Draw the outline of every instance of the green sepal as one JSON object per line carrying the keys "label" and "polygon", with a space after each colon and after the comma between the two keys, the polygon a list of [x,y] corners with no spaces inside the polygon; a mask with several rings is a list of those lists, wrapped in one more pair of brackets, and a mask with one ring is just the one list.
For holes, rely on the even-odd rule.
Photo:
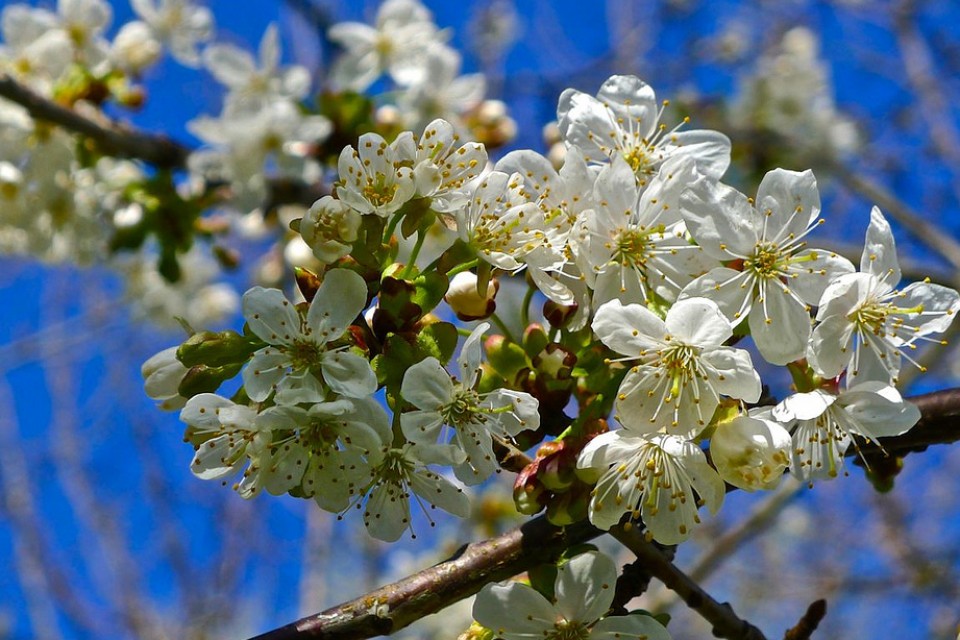
{"label": "green sepal", "polygon": [[516,380],[521,371],[529,370],[532,366],[524,349],[519,345],[510,341],[504,336],[494,335],[487,339],[485,344],[486,348],[487,361],[494,370],[505,380]]}
{"label": "green sepal", "polygon": [[243,363],[236,363],[218,367],[209,367],[205,365],[197,365],[189,369],[178,387],[178,394],[186,399],[202,393],[214,393],[224,381],[234,377],[240,372]]}
{"label": "green sepal", "polygon": [[226,365],[245,362],[253,352],[266,345],[259,338],[242,335],[232,330],[225,330],[220,332],[203,331],[195,333],[188,338],[177,350],[177,358],[187,367],[193,367],[199,365],[205,365],[209,367],[220,367]]}
{"label": "green sepal", "polygon": [[437,322],[425,326],[417,335],[417,342],[419,351],[435,358],[445,366],[451,359],[456,349],[458,341],[458,333],[455,325],[445,322]]}
{"label": "green sepal", "polygon": [[525,329],[522,340],[524,351],[528,357],[533,358],[542,352],[550,342],[549,336],[543,327],[538,324],[531,324]]}
{"label": "green sepal", "polygon": [[431,312],[440,304],[447,292],[449,287],[449,281],[446,275],[438,271],[431,271],[419,275],[413,281],[415,289],[412,301],[418,305],[424,314]]}
{"label": "green sepal", "polygon": [[403,217],[400,226],[401,235],[405,238],[409,238],[419,231],[425,232],[432,226],[436,219],[436,215],[431,209],[432,199],[428,198],[417,198],[406,203],[401,210]]}
{"label": "green sepal", "polygon": [[555,599],[555,586],[558,573],[558,567],[554,564],[541,564],[527,571],[527,573],[531,586],[549,600],[552,601]]}

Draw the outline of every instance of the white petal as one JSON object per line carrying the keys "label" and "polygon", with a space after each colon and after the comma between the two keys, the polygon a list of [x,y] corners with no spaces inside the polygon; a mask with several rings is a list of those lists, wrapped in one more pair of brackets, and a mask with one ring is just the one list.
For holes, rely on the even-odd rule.
{"label": "white petal", "polygon": [[746,350],[731,348],[721,348],[702,354],[702,360],[712,366],[717,372],[717,377],[711,374],[710,381],[715,390],[719,393],[751,403],[759,400],[762,389],[761,381],[759,375],[754,368],[750,354]]}
{"label": "white petal", "polygon": [[265,348],[256,352],[242,372],[242,377],[245,390],[250,399],[259,402],[265,400],[274,389],[274,387],[283,377],[291,363],[288,355],[275,349]]}
{"label": "white petal", "polygon": [[613,601],[617,577],[617,570],[615,564],[608,556],[595,552],[586,552],[575,557],[559,568],[556,583],[556,607],[568,621],[577,621],[588,623],[597,620],[606,613]]}
{"label": "white petal", "polygon": [[891,287],[895,287],[900,280],[901,274],[896,254],[895,239],[889,224],[885,219],[878,207],[874,206],[871,211],[871,219],[866,233],[865,244],[861,259],[860,272],[869,273],[879,278],[884,278]]}
{"label": "white petal", "polygon": [[414,473],[409,481],[412,490],[423,499],[432,505],[440,508],[454,515],[464,518],[468,516],[470,512],[469,499],[463,490],[444,478],[431,471],[424,471],[419,473]]}
{"label": "white petal", "polygon": [[[766,298],[763,304],[756,303],[749,316],[749,324],[752,336],[760,353],[767,362],[778,365],[785,365],[790,362],[804,357],[811,333],[812,319],[805,306],[786,292],[778,280],[776,283],[768,282],[766,286]],[[764,311],[769,314],[769,318],[765,317]]]}
{"label": "white petal", "polygon": [[774,169],[765,175],[758,189],[755,207],[765,216],[769,210],[766,226],[765,239],[770,240],[777,238],[781,244],[790,238],[800,236],[816,219],[820,212],[820,200],[816,182],[812,171],[797,172],[780,169]]}
{"label": "white petal", "polygon": [[375,487],[365,506],[363,519],[370,535],[378,539],[389,542],[396,541],[410,526],[409,498],[399,486],[391,483],[381,483]]}
{"label": "white petal", "polygon": [[720,345],[732,335],[733,331],[730,322],[723,314],[715,302],[706,298],[690,298],[679,301],[668,311],[665,323],[666,331],[685,344],[704,347]]}
{"label": "white petal", "polygon": [[293,340],[301,335],[299,314],[293,304],[277,289],[267,289],[260,287],[253,287],[244,294],[242,304],[243,314],[253,332],[270,345],[290,345]]}
{"label": "white petal", "polygon": [[452,401],[454,390],[454,384],[450,376],[436,358],[429,357],[412,366],[405,372],[401,387],[401,394],[404,400],[422,410],[436,412]]}
{"label": "white petal", "polygon": [[812,420],[822,415],[836,400],[836,396],[825,391],[817,390],[811,392],[799,393],[787,397],[774,408],[772,414],[774,418],[782,422],[787,422],[795,420]]}
{"label": "white petal", "polygon": [[757,214],[745,195],[730,187],[704,176],[696,180],[680,198],[681,213],[693,238],[712,257],[723,260],[750,255],[759,239],[759,230],[755,219]]}
{"label": "white petal", "polygon": [[648,309],[638,304],[623,305],[619,300],[613,300],[602,305],[597,311],[592,325],[594,333],[610,348],[623,355],[636,356],[643,352],[657,347],[661,338],[666,334],[666,326],[663,321]]}
{"label": "white petal", "polygon": [[333,269],[326,274],[309,308],[307,316],[307,325],[313,333],[311,337],[318,342],[324,343],[339,339],[346,329],[366,307],[367,299],[367,287],[361,275],[346,269]]}
{"label": "white petal", "polygon": [[527,640],[546,637],[553,630],[557,615],[556,609],[538,592],[528,585],[513,582],[501,585],[486,585],[477,596],[473,606],[472,616],[475,620],[504,640]]}
{"label": "white petal", "polygon": [[346,350],[323,353],[321,367],[325,382],[334,392],[350,397],[361,398],[372,395],[377,389],[377,378],[371,367],[370,362],[365,358]]}
{"label": "white petal", "polygon": [[201,393],[189,399],[180,414],[180,420],[202,432],[215,432],[220,431],[222,426],[219,419],[219,410],[234,405],[232,401],[212,393]]}
{"label": "white petal", "polygon": [[678,296],[678,300],[689,298],[701,297],[708,298],[717,304],[721,311],[732,323],[737,324],[744,319],[751,309],[755,286],[753,282],[754,277],[751,273],[723,267],[718,267],[697,278],[685,286]]}
{"label": "white petal", "polygon": [[617,640],[635,638],[639,640],[672,640],[669,632],[651,616],[633,614],[625,616],[610,616],[597,623],[591,631],[590,640]]}
{"label": "white petal", "polygon": [[467,387],[473,387],[479,372],[483,350],[482,343],[484,334],[490,327],[490,323],[482,322],[471,333],[463,344],[458,360],[460,375],[460,383]]}

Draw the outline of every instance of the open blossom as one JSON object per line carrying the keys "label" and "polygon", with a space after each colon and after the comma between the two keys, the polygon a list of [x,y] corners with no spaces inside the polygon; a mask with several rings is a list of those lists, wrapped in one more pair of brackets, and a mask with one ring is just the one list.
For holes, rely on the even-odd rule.
{"label": "open blossom", "polygon": [[338,168],[340,181],[336,189],[339,199],[363,214],[375,214],[384,218],[395,212],[415,195],[416,187],[413,172],[410,166],[416,155],[416,147],[411,132],[404,132],[389,144],[378,134],[368,133],[360,136],[357,149],[347,145],[339,155]]}
{"label": "open blossom", "polygon": [[458,234],[463,241],[475,249],[480,258],[505,271],[515,272],[523,268],[525,259],[542,247],[543,225],[541,212],[535,204],[517,197],[514,191],[520,187],[521,181],[519,174],[510,175],[494,170],[477,185],[467,206],[456,211],[456,222]]}
{"label": "open blossom", "polygon": [[642,192],[637,187],[631,169],[622,158],[616,157],[600,173],[596,180],[593,199],[596,207],[583,215],[586,238],[582,243],[582,262],[589,265],[591,277],[595,275],[593,305],[598,307],[608,300],[618,299],[624,302],[649,303],[657,297],[672,302],[683,287],[694,278],[716,264],[701,248],[688,242],[677,204],[680,196],[694,176],[693,163],[682,158],[664,165]]}
{"label": "open blossom", "polygon": [[607,303],[598,310],[593,323],[593,331],[608,347],[624,356],[621,360],[635,362],[621,384],[616,403],[618,420],[633,434],[652,434],[662,431],[692,439],[706,427],[718,405],[721,394],[755,403],[760,397],[761,383],[748,351],[722,345],[732,334],[732,327],[713,301],[702,298],[692,298],[677,302],[662,320],[648,309],[637,304],[622,305],[617,299]]}
{"label": "open blossom", "polygon": [[360,91],[367,89],[382,73],[388,72],[393,80],[404,87],[427,78],[423,60],[430,43],[445,40],[445,34],[438,30],[428,9],[417,0],[387,0],[380,7],[373,27],[364,23],[345,22],[332,25],[326,37],[343,47],[345,51],[335,62],[331,75],[333,82],[340,87]]}
{"label": "open blossom", "polygon": [[244,498],[252,498],[260,492],[266,479],[265,470],[272,438],[271,426],[264,422],[253,408],[235,403],[227,399],[211,393],[204,393],[193,397],[187,402],[180,414],[180,419],[188,425],[186,440],[199,440],[191,467],[193,474],[204,480],[219,479],[234,475],[242,468],[246,467],[241,480],[233,488]]}
{"label": "open blossom", "polygon": [[617,156],[624,158],[636,174],[641,185],[645,184],[647,175],[655,174],[668,159],[684,156],[694,160],[698,172],[716,179],[722,176],[730,162],[730,141],[726,136],[716,131],[702,130],[678,131],[679,127],[669,130],[659,122],[662,112],[656,101],[654,90],[636,76],[611,76],[604,82],[595,98],[574,89],[566,89],[560,96],[558,107],[558,121],[560,132],[568,146],[577,146],[582,150],[588,162],[600,163]]}
{"label": "open blossom", "polygon": [[824,291],[816,318],[819,323],[813,331],[809,355],[818,372],[828,378],[838,376],[846,367],[849,378],[857,380],[873,380],[894,383],[899,375],[902,351],[916,349],[919,342],[930,341],[929,334],[945,332],[960,308],[960,295],[956,290],[926,281],[911,284],[902,289],[896,289],[901,277],[893,236],[888,224],[878,208],[872,210],[859,272],[842,275]]}
{"label": "open blossom", "polygon": [[767,173],[759,187],[755,202],[734,189],[705,177],[698,180],[681,196],[681,208],[690,233],[708,255],[731,264],[713,269],[687,286],[680,297],[708,297],[716,302],[726,316],[736,324],[748,318],[751,335],[765,360],[781,366],[804,356],[811,333],[810,309],[817,305],[826,287],[838,277],[853,272],[853,264],[831,251],[807,248],[806,236],[819,225],[820,201],[815,179],[810,170],[801,173],[777,169]]}
{"label": "open blossom", "polygon": [[333,391],[346,396],[360,398],[371,395],[377,388],[376,378],[367,359],[350,351],[346,345],[338,347],[333,344],[341,339],[349,326],[366,305],[367,288],[362,278],[354,272],[342,269],[333,269],[327,273],[305,316],[278,290],[255,287],[243,295],[243,313],[252,331],[269,345],[255,352],[243,372],[244,387],[248,396],[255,401],[263,401],[274,391],[292,393],[298,402],[324,400],[324,394],[320,382]]}
{"label": "open blossom", "polygon": [[410,367],[404,375],[401,390],[402,397],[417,409],[401,414],[400,419],[404,435],[412,442],[436,443],[445,425],[454,429],[453,443],[466,454],[463,463],[455,467],[457,478],[468,484],[476,484],[488,478],[498,467],[493,449],[493,438],[513,436],[524,430],[536,430],[539,426],[538,401],[527,393],[504,389],[482,394],[476,391],[479,376],[482,351],[481,339],[489,324],[481,323],[465,342],[458,360],[460,380],[455,382],[435,357],[430,357]]}
{"label": "open blossom", "polygon": [[225,111],[234,112],[238,110],[255,111],[262,108],[264,104],[277,99],[302,100],[310,90],[310,75],[308,70],[303,66],[280,67],[280,47],[277,26],[271,23],[264,32],[259,49],[259,60],[254,60],[253,56],[244,49],[228,44],[217,43],[205,48],[203,56],[205,65],[219,82],[230,90],[225,100]]}
{"label": "open blossom", "polygon": [[470,195],[467,183],[480,175],[487,165],[487,152],[482,144],[475,142],[461,143],[451,124],[444,120],[438,119],[428,124],[418,143],[414,171],[418,196],[431,198],[431,209],[438,212],[451,213],[466,204]]}
{"label": "open blossom", "polygon": [[630,514],[630,520],[641,520],[655,540],[663,544],[676,544],[685,540],[700,521],[698,507],[705,504],[712,514],[719,510],[725,495],[725,486],[719,475],[709,464],[703,451],[693,442],[671,435],[640,436],[624,429],[601,434],[592,439],[581,453],[577,465],[581,469],[593,469],[599,476],[589,504],[589,520],[596,526],[605,530],[618,523],[624,514]]}
{"label": "open blossom", "polygon": [[469,499],[460,488],[427,467],[427,465],[456,465],[463,462],[463,454],[461,450],[451,445],[408,443],[402,447],[385,448],[378,462],[371,470],[368,482],[362,493],[368,494],[363,515],[364,522],[371,536],[386,541],[395,541],[409,528],[412,532],[410,498],[420,501],[421,506],[428,504],[460,517],[466,517],[469,512]]}
{"label": "open blossom", "polygon": [[637,614],[604,617],[613,603],[618,569],[608,556],[591,550],[573,558],[558,568],[555,588],[556,602],[552,603],[532,587],[518,582],[486,585],[478,595],[473,608],[474,619],[504,640],[530,640],[534,638],[542,640],[613,640],[618,638],[644,640],[669,640],[670,636],[664,627],[650,616]]}
{"label": "open blossom", "polygon": [[280,494],[299,486],[303,497],[312,497],[322,509],[335,513],[344,511],[370,476],[373,466],[380,461],[392,438],[389,418],[381,405],[373,398],[340,398],[333,401],[315,403],[307,409],[291,405],[273,407],[262,413],[261,421],[267,421],[276,431],[265,466],[272,480],[266,487],[271,493]]}
{"label": "open blossom", "polygon": [[201,61],[196,47],[213,37],[214,23],[212,14],[207,7],[197,5],[190,0],[130,0],[135,13],[152,29],[154,36],[166,45],[175,59],[185,65],[196,66]]}
{"label": "open blossom", "polygon": [[799,479],[810,482],[816,479],[836,477],[843,466],[843,458],[854,434],[876,443],[878,438],[900,435],[912,428],[921,417],[917,407],[903,399],[897,390],[883,382],[869,381],[856,384],[845,390],[818,389],[789,396],[773,409],[772,415],[776,420],[788,424],[795,424],[790,472]]}

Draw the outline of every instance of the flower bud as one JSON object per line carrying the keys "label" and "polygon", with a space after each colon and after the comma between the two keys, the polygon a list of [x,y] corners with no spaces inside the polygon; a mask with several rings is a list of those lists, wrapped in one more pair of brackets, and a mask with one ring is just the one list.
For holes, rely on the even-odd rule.
{"label": "flower bud", "polygon": [[141,374],[144,379],[144,390],[149,397],[159,401],[159,408],[169,411],[182,408],[185,404],[187,399],[178,394],[178,390],[188,370],[177,358],[177,347],[170,347],[159,352],[147,360],[141,367]]}
{"label": "flower bud", "polygon": [[299,230],[304,241],[312,250],[315,257],[324,264],[331,264],[349,254],[352,248],[352,243],[357,240],[362,218],[360,213],[331,196],[324,196],[312,205],[299,224]]}
{"label": "flower bud", "polygon": [[219,367],[225,365],[245,362],[253,352],[262,345],[256,338],[252,339],[231,330],[225,330],[218,333],[207,331],[198,332],[189,337],[176,351],[177,358],[187,367],[193,367],[201,364],[210,367]]}
{"label": "flower bud", "polygon": [[575,316],[580,306],[575,302],[569,305],[562,305],[548,299],[544,304],[543,309],[544,316],[551,326],[557,328],[564,328]]}
{"label": "flower bud", "polygon": [[714,465],[722,478],[729,484],[748,491],[775,488],[789,463],[791,436],[781,425],[774,421],[741,415],[728,422],[719,424],[710,441],[710,452]]}
{"label": "flower bud", "polygon": [[478,278],[473,272],[465,271],[455,275],[451,281],[444,299],[455,313],[460,320],[467,321],[477,320],[489,317],[495,310],[495,297],[499,288],[499,282],[495,279],[491,279],[490,286],[487,287],[486,296],[481,296],[478,291]]}

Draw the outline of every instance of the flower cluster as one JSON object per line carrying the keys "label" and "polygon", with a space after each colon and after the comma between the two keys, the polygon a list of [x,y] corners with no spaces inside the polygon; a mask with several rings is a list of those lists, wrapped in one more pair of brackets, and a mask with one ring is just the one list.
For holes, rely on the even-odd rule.
{"label": "flower cluster", "polygon": [[[467,512],[466,495],[437,468],[438,464],[467,486],[484,481],[503,465],[510,451],[559,434],[563,456],[545,455],[520,476],[518,500],[525,512],[545,507],[558,522],[587,517],[600,528],[641,520],[649,536],[666,545],[685,540],[700,521],[699,506],[717,512],[728,484],[750,491],[773,488],[786,470],[805,481],[837,475],[847,449],[857,437],[873,441],[909,430],[920,415],[895,389],[902,361],[923,341],[946,329],[960,305],[958,292],[926,281],[898,289],[900,276],[891,229],[877,208],[872,212],[859,273],[847,259],[808,242],[824,222],[813,172],[770,171],[752,198],[723,183],[731,143],[721,133],[665,127],[651,87],[631,76],[616,76],[605,82],[596,98],[570,89],[559,98],[558,118],[568,149],[559,171],[533,150],[511,152],[489,169],[485,145],[461,139],[454,124],[436,119],[418,136],[407,130],[390,139],[369,132],[340,153],[334,195],[321,198],[295,226],[322,268],[317,276],[303,271],[299,287],[310,302],[295,306],[278,290],[254,288],[244,296],[247,347],[236,351],[230,366],[242,372],[244,408],[209,393],[187,399],[182,415],[197,451],[193,472],[206,478],[244,472],[236,488],[245,497],[266,490],[314,497],[321,507],[335,512],[357,504],[372,535],[393,540],[411,527],[410,497],[461,515]],[[528,320],[522,339],[514,338],[496,314],[497,279],[527,271],[530,296],[542,294],[551,332]],[[461,317],[497,320],[506,335],[488,339],[489,362],[482,362],[484,322],[471,332],[459,351],[457,377],[446,372],[456,344],[455,325],[441,320],[443,299]],[[787,366],[799,391],[779,403],[761,402],[762,382],[745,336],[768,366]],[[191,359],[195,347],[217,343],[191,339],[178,352],[185,365],[225,366],[218,359]],[[419,252],[438,227],[451,231],[427,266]],[[150,385],[167,407],[190,393],[173,394],[154,372]],[[396,37],[419,24],[406,14],[380,26]],[[406,78],[410,60],[377,60],[389,73]],[[398,263],[396,235],[415,241],[403,261]],[[393,420],[371,396],[382,389]],[[580,413],[570,420],[563,411],[572,401]],[[620,429],[606,430],[606,417],[614,418]]]}

